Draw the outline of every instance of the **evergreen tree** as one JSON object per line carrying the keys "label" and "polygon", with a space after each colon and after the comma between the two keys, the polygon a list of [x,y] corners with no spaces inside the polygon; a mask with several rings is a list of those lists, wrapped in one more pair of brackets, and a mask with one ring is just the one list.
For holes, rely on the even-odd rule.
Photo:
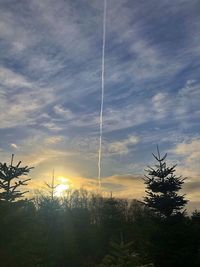
{"label": "evergreen tree", "polygon": [[181,189],[185,179],[182,179],[181,176],[178,177],[174,174],[176,165],[172,166],[173,167],[168,167],[165,160],[167,156],[167,153],[161,158],[159,150],[157,146],[157,156],[152,153],[154,157],[158,163],[155,166],[155,168],[150,167],[145,171],[149,174],[145,176],[144,180],[147,188],[146,192],[148,197],[145,197],[145,201],[146,205],[164,217],[168,217],[172,215],[180,213],[182,209],[187,202],[188,201],[184,199],[184,195],[178,195],[178,191]]}
{"label": "evergreen tree", "polygon": [[111,242],[111,247],[110,254],[106,255],[102,262],[98,267],[151,267],[155,266],[153,264],[141,265],[141,261],[139,258],[138,254],[134,253],[132,248],[133,242],[125,243],[123,241],[119,242],[121,243]]}
{"label": "evergreen tree", "polygon": [[58,184],[55,185],[55,181],[54,168],[52,174],[52,179],[51,184],[49,184],[45,182],[45,184],[47,188],[49,194],[52,202],[54,201],[55,197],[56,188],[58,187]]}
{"label": "evergreen tree", "polygon": [[18,179],[21,177],[28,174],[32,168],[31,166],[31,168],[27,166],[23,167],[20,167],[21,161],[15,166],[13,166],[14,155],[12,155],[10,166],[5,163],[0,163],[0,199],[1,201],[12,202],[24,196],[24,194],[28,192],[29,191],[24,191],[22,192],[18,189],[22,186],[27,185],[27,182],[31,179],[24,179],[26,180]]}

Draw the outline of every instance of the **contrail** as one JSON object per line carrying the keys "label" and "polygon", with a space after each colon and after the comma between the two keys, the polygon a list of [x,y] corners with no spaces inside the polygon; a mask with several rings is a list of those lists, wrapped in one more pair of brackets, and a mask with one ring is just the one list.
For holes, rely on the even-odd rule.
{"label": "contrail", "polygon": [[104,4],[103,21],[103,33],[102,52],[102,66],[101,85],[101,103],[100,114],[100,118],[99,137],[99,144],[98,163],[98,172],[99,190],[101,187],[101,168],[102,150],[102,144],[103,126],[103,116],[104,98],[105,79],[105,53],[106,35],[106,22],[107,4],[107,0],[104,0]]}

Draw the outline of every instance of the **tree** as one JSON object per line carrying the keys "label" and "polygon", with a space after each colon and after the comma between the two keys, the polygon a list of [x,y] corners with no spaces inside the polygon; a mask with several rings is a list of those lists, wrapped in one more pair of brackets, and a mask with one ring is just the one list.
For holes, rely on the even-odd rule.
{"label": "tree", "polygon": [[45,182],[46,185],[49,193],[50,195],[51,201],[53,201],[55,197],[55,193],[56,189],[57,188],[59,184],[55,185],[54,179],[55,181],[54,168],[52,174],[52,179],[51,184],[49,184]]}
{"label": "tree", "polygon": [[103,263],[97,266],[100,267],[151,267],[155,266],[153,264],[141,265],[141,261],[139,258],[138,254],[134,253],[132,248],[133,242],[125,243],[122,241],[119,243],[115,242],[111,242],[111,245],[110,254],[106,255],[103,260],[102,262]]}
{"label": "tree", "polygon": [[193,222],[197,222],[200,223],[200,211],[196,209],[192,212],[192,216],[191,217]]}
{"label": "tree", "polygon": [[20,177],[25,176],[29,173],[32,168],[33,167],[24,166],[26,167],[20,167],[21,161],[19,161],[17,165],[13,166],[14,155],[12,154],[10,166],[5,163],[0,163],[0,200],[3,201],[9,202],[13,202],[20,198],[24,196],[24,194],[28,192],[29,191],[24,191],[22,192],[18,189],[22,186],[25,186],[30,179],[26,179],[24,180],[20,179]]}
{"label": "tree", "polygon": [[184,195],[178,195],[178,191],[181,189],[185,179],[180,176],[178,177],[174,174],[176,165],[172,166],[173,167],[168,167],[165,161],[167,156],[167,152],[162,158],[160,155],[159,149],[157,145],[157,156],[152,153],[158,164],[155,165],[155,168],[148,166],[148,169],[145,171],[149,174],[146,174],[144,180],[147,188],[146,192],[148,197],[145,197],[145,201],[146,205],[164,217],[168,217],[175,214],[180,214],[182,209],[187,202],[188,201],[184,199]]}
{"label": "tree", "polygon": [[120,200],[113,198],[112,194],[111,192],[111,196],[109,198],[105,198],[102,209],[102,222],[105,228],[106,227],[109,231],[110,232],[116,231],[120,229],[121,229],[122,223],[124,218],[123,217],[123,211],[122,213],[123,207],[120,206]]}

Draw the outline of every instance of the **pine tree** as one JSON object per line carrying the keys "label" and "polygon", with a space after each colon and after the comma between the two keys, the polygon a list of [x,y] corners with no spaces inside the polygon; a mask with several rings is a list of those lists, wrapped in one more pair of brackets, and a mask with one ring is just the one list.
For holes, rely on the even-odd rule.
{"label": "pine tree", "polygon": [[22,192],[18,189],[22,186],[25,186],[30,179],[24,179],[26,180],[19,179],[19,178],[28,174],[32,168],[33,167],[24,166],[26,167],[20,167],[21,161],[15,166],[13,166],[14,155],[12,155],[10,166],[5,163],[0,163],[0,201],[13,202],[20,198],[24,196],[24,194],[28,192],[29,191],[24,191]]}
{"label": "pine tree", "polygon": [[181,213],[181,211],[187,202],[188,201],[184,199],[184,195],[178,195],[178,191],[181,189],[185,179],[180,176],[177,176],[174,174],[176,166],[168,167],[165,161],[167,156],[167,152],[162,158],[160,155],[159,149],[157,146],[157,156],[152,153],[158,164],[155,165],[155,169],[149,166],[147,170],[144,170],[149,174],[145,175],[144,181],[146,185],[147,191],[146,189],[147,196],[145,199],[145,204],[156,212],[165,217],[168,217],[175,214]]}
{"label": "pine tree", "polygon": [[56,188],[57,188],[59,184],[56,184],[55,186],[55,181],[54,168],[52,174],[52,179],[51,184],[49,184],[45,182],[45,184],[47,188],[48,192],[50,195],[51,201],[53,202],[55,198],[55,194]]}
{"label": "pine tree", "polygon": [[110,253],[107,255],[105,257],[100,265],[97,266],[100,267],[151,267],[155,266],[153,264],[141,265],[141,261],[139,258],[138,254],[134,253],[132,248],[133,242],[125,243],[122,241],[119,243],[115,242],[111,242],[111,246]]}

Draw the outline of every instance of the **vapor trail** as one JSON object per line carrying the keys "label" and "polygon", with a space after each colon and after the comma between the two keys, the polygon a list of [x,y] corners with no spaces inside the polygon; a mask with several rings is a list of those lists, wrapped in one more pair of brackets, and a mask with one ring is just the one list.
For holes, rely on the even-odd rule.
{"label": "vapor trail", "polygon": [[99,144],[98,163],[98,176],[99,188],[101,188],[101,169],[102,151],[102,144],[103,126],[103,116],[104,98],[105,79],[105,53],[106,35],[106,22],[107,4],[107,0],[104,0],[104,4],[103,19],[103,32],[102,51],[102,66],[101,85],[101,103],[100,114],[100,118],[99,137]]}

